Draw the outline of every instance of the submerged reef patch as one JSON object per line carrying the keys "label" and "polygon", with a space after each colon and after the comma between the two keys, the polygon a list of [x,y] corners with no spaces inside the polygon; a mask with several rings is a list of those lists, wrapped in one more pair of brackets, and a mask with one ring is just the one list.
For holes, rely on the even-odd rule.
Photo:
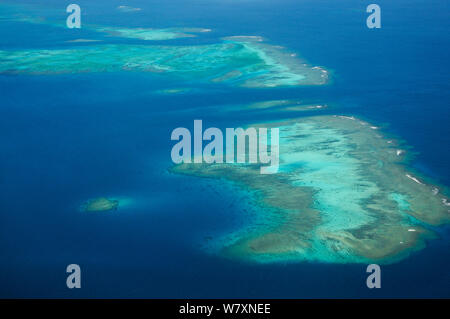
{"label": "submerged reef patch", "polygon": [[141,11],[141,8],[139,8],[123,5],[121,5],[117,7],[117,11],[118,9],[119,11],[128,13],[133,12]]}
{"label": "submerged reef patch", "polygon": [[98,198],[97,198],[89,200],[80,207],[81,211],[88,212],[95,212],[106,211],[117,210],[117,209],[119,205],[119,201],[117,200],[109,199],[102,197]]}
{"label": "submerged reef patch", "polygon": [[225,256],[262,262],[307,260],[338,263],[359,262],[370,262],[389,263],[405,257],[410,251],[424,248],[426,240],[435,236],[426,226],[447,223],[450,217],[447,197],[435,191],[435,187],[410,178],[413,174],[405,170],[402,156],[397,155],[396,148],[368,123],[352,117],[334,116],[315,116],[275,123],[265,123],[263,127],[280,127],[280,166],[278,174],[260,175],[258,165],[244,164],[180,164],[173,167],[171,172],[197,176],[230,180],[256,193],[260,215],[257,223],[250,225],[243,231],[238,231],[215,241],[216,248]]}
{"label": "submerged reef patch", "polygon": [[196,37],[195,33],[207,32],[210,29],[190,28],[166,28],[162,29],[148,28],[134,28],[114,27],[110,27],[101,26],[97,27],[92,27],[92,31],[102,32],[112,36],[150,41],[158,41],[175,39],[184,38]]}
{"label": "submerged reef patch", "polygon": [[190,88],[172,88],[168,89],[157,90],[153,93],[164,95],[173,95],[190,93],[194,90]]}
{"label": "submerged reef patch", "polygon": [[[106,41],[106,38],[80,39],[70,40],[66,43],[82,43],[86,45],[62,49],[4,50],[0,52],[0,74],[50,74],[92,72],[114,72],[126,70],[131,71],[161,73],[181,78],[190,81],[197,81],[215,83],[225,83],[229,85],[254,88],[285,87],[301,85],[321,85],[327,83],[329,78],[328,71],[318,66],[312,67],[281,47],[266,44],[260,36],[234,36],[216,40],[217,43],[202,45],[164,45],[99,44],[94,41]],[[150,28],[146,27],[136,28],[83,24],[83,29],[116,37],[149,41],[159,41],[193,37],[212,30],[205,28]],[[32,6],[0,5],[7,14],[0,15],[0,21],[11,21],[45,25],[57,28],[66,28],[64,23],[56,22],[55,18],[50,18],[37,14],[41,9]],[[121,9],[126,11],[131,8],[123,5]]]}

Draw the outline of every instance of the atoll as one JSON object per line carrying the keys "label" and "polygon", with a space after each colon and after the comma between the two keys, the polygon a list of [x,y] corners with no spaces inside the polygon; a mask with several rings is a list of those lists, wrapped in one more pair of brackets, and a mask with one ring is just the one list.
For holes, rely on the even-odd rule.
{"label": "atoll", "polygon": [[107,211],[116,210],[117,209],[119,205],[119,201],[117,200],[108,199],[103,197],[99,197],[101,198],[97,198],[89,200],[81,206],[81,211],[90,212],[94,212]]}
{"label": "atoll", "polygon": [[251,223],[239,231],[234,232],[212,244],[221,254],[235,258],[255,260],[261,262],[288,260],[298,261],[305,260],[340,263],[355,262],[373,262],[388,263],[402,258],[412,251],[424,247],[426,240],[435,236],[427,225],[438,225],[450,221],[448,198],[436,191],[434,186],[422,182],[403,166],[404,155],[398,155],[395,143],[386,140],[372,125],[353,117],[337,116],[315,116],[281,122],[260,124],[265,127],[280,127],[280,166],[278,174],[261,175],[257,164],[180,164],[173,167],[171,172],[203,177],[226,179],[256,193],[259,214],[257,223]]}

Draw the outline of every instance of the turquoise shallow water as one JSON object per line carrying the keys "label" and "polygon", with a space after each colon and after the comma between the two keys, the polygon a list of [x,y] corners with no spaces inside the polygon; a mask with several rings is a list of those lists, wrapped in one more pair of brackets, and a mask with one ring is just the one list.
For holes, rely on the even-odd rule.
{"label": "turquoise shallow water", "polygon": [[[260,207],[258,214],[264,217],[260,222],[253,222],[253,229],[239,230],[233,234],[235,239],[229,243],[223,243],[225,255],[259,262],[314,261],[333,263],[391,263],[407,257],[411,251],[424,248],[426,240],[433,236],[430,225],[444,224],[448,218],[447,198],[435,187],[426,184],[404,168],[401,152],[397,143],[382,136],[378,128],[353,117],[339,116],[315,116],[293,119],[279,123],[271,122],[270,127],[280,128],[280,174],[259,175],[259,164],[248,165],[236,164],[182,164],[174,167],[172,172],[207,178],[220,178],[232,181],[255,192]],[[383,165],[382,171],[378,166],[381,161]]]}
{"label": "turquoise shallow water", "polygon": [[[450,155],[444,145],[448,145],[448,82],[444,70],[448,68],[448,24],[444,2],[430,4],[424,1],[402,3],[380,2],[385,11],[382,33],[371,33],[363,27],[364,4],[351,0],[343,6],[330,1],[262,3],[223,3],[199,2],[194,5],[177,0],[166,4],[137,1],[135,5],[144,9],[130,18],[102,1],[79,3],[87,8],[86,23],[132,27],[182,28],[186,27],[209,28],[213,30],[200,36],[170,40],[173,45],[213,44],[223,37],[235,35],[254,35],[266,37],[270,44],[281,45],[305,58],[310,64],[323,66],[333,72],[333,84],[325,87],[286,88],[263,90],[223,86],[219,83],[193,83],[134,72],[43,76],[1,75],[0,82],[2,103],[0,125],[3,155],[1,161],[1,296],[10,297],[352,297],[448,297],[448,228],[437,228],[440,239],[430,242],[427,248],[398,263],[383,267],[383,290],[369,292],[365,287],[365,267],[361,265],[332,265],[316,263],[254,265],[206,254],[198,245],[205,236],[221,236],[246,224],[252,218],[241,220],[241,212],[253,197],[227,187],[225,196],[220,182],[209,182],[189,177],[168,177],[166,170],[170,163],[170,131],[177,126],[191,126],[194,118],[204,118],[208,126],[226,127],[315,113],[265,113],[245,112],[224,114],[206,110],[209,105],[232,105],[291,98],[313,103],[327,103],[330,107],[320,113],[356,115],[386,127],[386,132],[403,137],[418,155],[411,164],[418,172],[432,177],[441,184],[450,185],[448,166]],[[51,49],[64,50],[74,45],[65,41],[99,36],[107,45],[143,45],[140,39],[110,37],[82,29],[69,34],[62,28],[1,20],[1,50],[17,51]],[[79,215],[78,207],[85,199],[99,196],[132,198],[130,205],[110,215]],[[82,266],[85,286],[80,292],[67,291],[64,286],[66,265],[75,261]],[[153,94],[160,90],[193,86],[192,93],[179,95]],[[50,11],[64,19],[66,15],[57,1],[48,1]],[[333,209],[343,207],[333,198],[326,198]],[[309,172],[334,169],[317,166]],[[413,27],[421,20],[421,28]]]}
{"label": "turquoise shallow water", "polygon": [[[34,74],[38,75],[67,73],[132,71],[137,72],[151,72],[157,75],[170,76],[186,81],[208,81],[245,86],[262,87],[293,86],[299,83],[314,84],[305,75],[297,73],[311,73],[311,77],[320,77],[317,70],[305,67],[299,62],[291,68],[286,64],[280,63],[273,57],[268,56],[255,44],[246,40],[233,41],[227,40],[220,43],[201,46],[170,46],[92,45],[61,50],[41,50],[15,51],[7,50],[0,52],[0,57],[3,61],[0,72],[7,74]],[[294,68],[301,69],[296,72]]]}

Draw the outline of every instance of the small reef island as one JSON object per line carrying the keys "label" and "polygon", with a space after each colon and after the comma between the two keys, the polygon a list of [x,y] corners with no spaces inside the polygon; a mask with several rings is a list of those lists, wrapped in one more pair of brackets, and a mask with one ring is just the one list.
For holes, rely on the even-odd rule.
{"label": "small reef island", "polygon": [[[83,28],[103,36],[142,40],[146,44],[105,44],[97,42],[105,39],[76,39],[69,43],[74,45],[63,49],[0,50],[0,74],[30,74],[39,75],[129,71],[138,72],[148,72],[161,76],[166,76],[190,83],[221,83],[231,86],[258,88],[285,87],[303,85],[319,85],[327,83],[329,76],[326,70],[318,66],[313,67],[298,58],[295,54],[288,52],[281,47],[267,44],[260,36],[232,36],[223,38],[214,43],[200,45],[195,43],[183,45],[154,45],[153,41],[165,41],[182,38],[194,38],[212,30],[203,28],[133,28],[84,24]],[[21,7],[3,4],[0,7],[4,13],[0,15],[1,20],[50,26],[56,28],[65,28],[63,24],[44,18],[37,18],[33,15],[31,5],[29,14]],[[77,45],[80,41],[88,45]]]}
{"label": "small reef island", "polygon": [[100,212],[117,210],[119,205],[119,201],[117,200],[108,199],[104,197],[99,197],[101,198],[97,198],[89,200],[81,205],[80,210],[84,212]]}

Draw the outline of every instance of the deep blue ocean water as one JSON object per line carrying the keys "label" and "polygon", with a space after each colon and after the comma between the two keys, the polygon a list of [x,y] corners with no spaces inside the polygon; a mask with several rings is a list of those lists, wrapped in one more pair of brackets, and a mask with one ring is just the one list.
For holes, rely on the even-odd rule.
{"label": "deep blue ocean water", "polygon": [[[249,121],[270,120],[274,115],[237,114],[217,115],[206,106],[240,104],[266,100],[294,98],[331,105],[326,113],[360,116],[383,128],[384,132],[401,138],[418,154],[410,164],[416,172],[431,177],[439,185],[449,186],[450,140],[449,136],[450,108],[449,72],[450,68],[449,2],[440,0],[377,1],[382,10],[382,29],[370,31],[365,25],[367,1],[346,0],[282,1],[251,0],[245,1],[101,1],[77,1],[84,13],[83,23],[140,27],[205,27],[214,31],[193,40],[175,40],[170,43],[211,43],[224,36],[239,35],[261,35],[271,44],[281,45],[310,62],[332,71],[333,82],[328,86],[275,89],[248,89],[193,83],[175,83],[171,80],[140,73],[117,73],[44,76],[0,75],[0,297],[213,297],[331,298],[342,297],[450,297],[450,228],[438,228],[440,239],[430,242],[427,248],[398,263],[382,267],[382,289],[370,290],[366,287],[365,265],[343,265],[308,263],[258,265],[229,260],[205,253],[199,245],[205,237],[225,233],[243,222],[242,203],[251,200],[231,186],[211,181],[169,174],[172,129],[181,126],[192,128],[194,119],[202,118],[205,126],[232,127]],[[68,46],[64,41],[92,36],[89,30],[73,30],[14,22],[0,22],[0,49],[58,48]],[[134,199],[128,206],[107,214],[84,214],[77,209],[84,200],[100,196],[119,196]],[[67,290],[65,267],[72,263],[80,264],[82,271],[82,289]],[[152,91],[171,87],[196,87],[199,91],[178,95],[154,95]],[[66,2],[46,1],[41,4],[60,12],[64,24]],[[125,15],[114,8],[124,4],[142,8],[140,12]],[[111,43],[142,43],[132,39],[104,38]]]}

